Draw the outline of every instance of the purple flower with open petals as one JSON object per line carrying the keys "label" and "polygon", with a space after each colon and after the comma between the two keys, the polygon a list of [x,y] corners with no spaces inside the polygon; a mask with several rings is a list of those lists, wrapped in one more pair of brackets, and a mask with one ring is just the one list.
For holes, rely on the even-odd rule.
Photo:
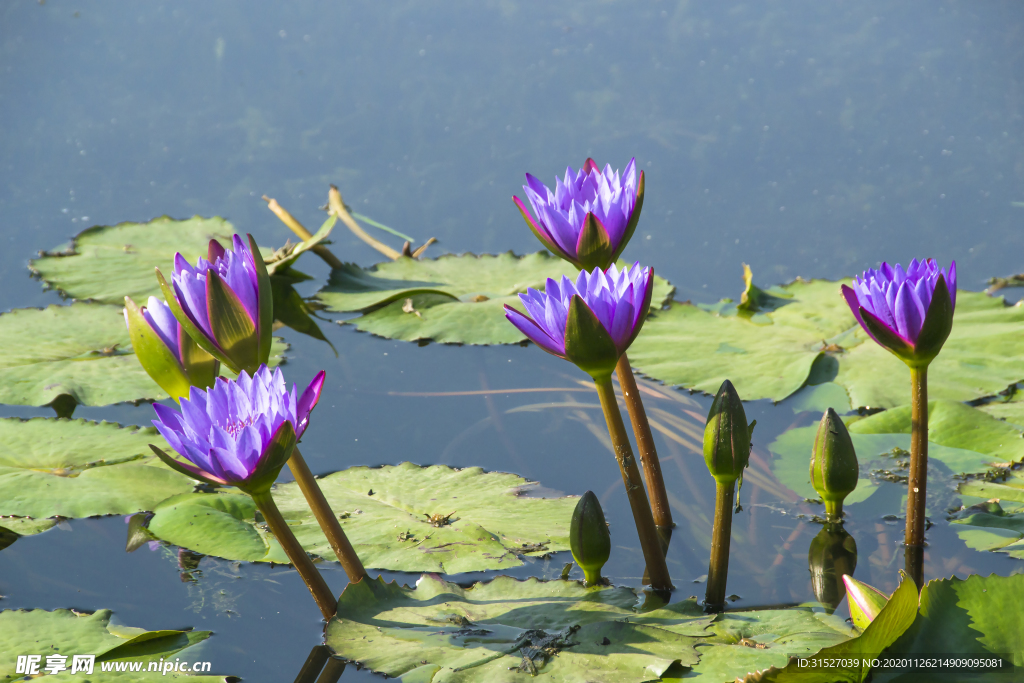
{"label": "purple flower with open petals", "polygon": [[643,203],[644,172],[637,176],[634,159],[630,160],[621,176],[607,164],[602,172],[592,158],[587,160],[578,173],[568,166],[564,180],[557,180],[554,193],[536,177],[526,173],[527,183],[523,188],[537,218],[536,223],[519,197],[512,197],[532,231],[549,250],[584,270],[606,268],[617,260],[635,230]]}
{"label": "purple flower with open petals", "polygon": [[185,458],[186,463],[173,458],[155,446],[150,446],[164,462],[178,471],[210,484],[236,486],[249,493],[268,491],[308,425],[309,415],[319,398],[326,374],[321,371],[297,400],[295,386],[289,391],[279,368],[272,373],[264,364],[251,378],[244,370],[235,381],[221,378],[207,391],[193,388],[189,399],[181,399],[181,412],[160,404],[153,404],[158,417],[153,424],[176,452]]}
{"label": "purple flower with open petals", "polygon": [[945,272],[932,258],[920,261],[914,259],[905,271],[899,264],[892,266],[884,262],[878,270],[870,269],[854,280],[853,287],[842,285],[842,293],[859,323],[874,340],[912,366],[925,366],[936,356],[949,334],[956,302],[956,265],[954,261]]}
{"label": "purple flower with open petals", "polygon": [[574,282],[563,275],[561,282],[548,278],[544,293],[531,288],[519,297],[527,311],[527,316],[505,304],[505,315],[518,329],[547,352],[571,361],[593,376],[610,374],[619,358],[638,335],[648,312],[653,290],[653,270],[636,264],[619,272],[613,264],[605,272],[596,267],[592,272],[582,271]]}
{"label": "purple flower with open petals", "polygon": [[207,259],[200,258],[194,267],[179,253],[174,256],[173,293],[164,292],[173,313],[188,334],[204,349],[236,371],[244,369],[251,373],[269,358],[272,318],[272,296],[265,266],[251,237],[247,246],[237,233],[232,240],[232,249],[226,249],[215,240],[211,240]]}

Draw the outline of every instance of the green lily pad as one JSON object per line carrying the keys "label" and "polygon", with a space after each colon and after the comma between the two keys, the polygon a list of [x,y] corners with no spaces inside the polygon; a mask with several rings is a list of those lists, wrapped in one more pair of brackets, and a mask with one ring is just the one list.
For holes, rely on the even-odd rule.
{"label": "green lily pad", "polygon": [[[149,443],[166,444],[154,428],[122,427],[114,423],[48,418],[2,418],[0,422],[0,515],[14,515],[15,519],[0,518],[0,525],[19,533],[43,531],[54,522],[43,519],[55,516],[77,518],[99,515],[128,514],[150,509],[168,496],[193,490],[194,481],[168,468],[149,449]],[[8,523],[26,517],[21,525]]]}
{"label": "green lily pad", "polygon": [[10,532],[13,532],[19,536],[26,536],[33,535],[44,532],[56,525],[58,520],[50,518],[40,519],[22,516],[6,516],[0,515],[0,530],[5,529]]}
{"label": "green lily pad", "polygon": [[46,284],[76,299],[92,299],[98,302],[122,306],[126,295],[143,305],[150,295],[162,298],[153,270],[158,266],[166,275],[172,270],[174,253],[179,252],[191,263],[207,255],[209,241],[214,238],[229,244],[235,231],[231,223],[219,217],[203,218],[198,216],[185,220],[176,220],[163,216],[146,223],[122,223],[117,225],[92,227],[74,237],[69,247],[62,252],[45,252],[38,258],[30,261],[30,269]]}
{"label": "green lily pad", "polygon": [[978,406],[981,410],[998,419],[1003,420],[1024,430],[1024,392],[1015,391],[1007,398],[1003,400],[995,400],[985,404]]}
{"label": "green lily pad", "polygon": [[1024,574],[1005,577],[994,575],[988,577],[970,576],[965,581],[955,577],[927,582],[921,592],[919,613],[915,622],[886,652],[884,656],[947,655],[958,657],[1002,657],[1018,668],[1018,673],[1008,670],[1002,673],[996,671],[970,676],[964,672],[922,671],[899,674],[895,672],[877,672],[873,680],[880,682],[898,681],[902,683],[944,681],[1014,681],[1019,679],[1019,667],[1024,663],[1024,612],[1016,607],[1024,602]]}
{"label": "green lily pad", "polygon": [[[52,305],[44,309],[17,309],[0,315],[0,344],[6,351],[0,358],[0,403],[38,406],[50,404],[58,396],[70,394],[79,404],[97,406],[129,401],[166,399],[167,395],[145,372],[135,356],[122,312],[122,307],[80,302],[65,306]],[[271,365],[280,364],[288,345],[275,337],[271,353]]]}
{"label": "green lily pad", "polygon": [[[994,462],[1016,461],[1024,457],[1024,441],[1019,430],[977,409],[955,401],[937,400],[929,402],[929,446],[930,476],[938,474],[936,462],[944,464],[946,475],[983,472]],[[889,469],[894,466],[892,455],[893,449],[910,450],[910,406],[903,406],[861,419],[847,418],[848,428],[861,465],[862,474],[857,489],[846,498],[847,505],[864,500],[878,489],[867,473],[875,469]],[[809,462],[817,424],[786,431],[768,446],[774,455],[772,469],[781,482],[800,495],[811,498],[818,497],[809,480]]]}
{"label": "green lily pad", "polygon": [[[333,270],[328,283],[316,296],[329,310],[337,312],[361,312],[361,316],[347,322],[361,330],[384,337],[409,341],[428,339],[443,343],[486,344],[509,344],[524,341],[525,337],[506,320],[503,311],[504,303],[523,311],[518,295],[531,287],[542,291],[547,278],[576,277],[579,271],[566,262],[543,251],[520,257],[509,252],[498,255],[451,254],[432,259],[401,258],[364,269],[352,263]],[[667,302],[674,289],[666,280],[656,277],[651,309],[659,308]]]}
{"label": "green lily pad", "polygon": [[[74,655],[95,655],[93,675],[87,679],[123,683],[150,680],[156,673],[147,671],[150,662],[159,663],[208,638],[211,631],[160,630],[147,632],[143,629],[110,624],[111,610],[100,610],[90,614],[65,609],[51,611],[41,610],[0,610],[0,651],[7,655],[0,663],[0,677],[6,679],[21,678],[21,674],[16,673],[17,655],[41,655],[40,671],[45,673],[48,656],[59,655],[66,657],[61,663],[68,669],[57,674],[62,679],[78,680],[83,673],[70,674]],[[187,676],[181,673],[168,672],[167,677],[209,682],[230,680],[223,676],[207,675]],[[130,662],[142,662],[142,671],[130,672]]]}
{"label": "green lily pad", "polygon": [[[377,468],[355,467],[320,478],[318,483],[365,566],[398,571],[432,571],[448,573],[501,569],[522,565],[521,556],[568,550],[568,525],[578,498],[541,499],[523,496],[532,483],[516,475],[484,471],[479,468],[455,469],[444,466],[423,467],[405,463]],[[247,495],[220,493],[183,496],[167,501],[156,508],[148,529],[161,539],[192,550],[233,560],[288,562],[262,528],[255,527],[255,509]],[[334,561],[335,556],[296,484],[288,482],[273,489],[274,499],[301,545],[308,551]],[[200,515],[193,507],[205,506]],[[205,514],[216,508],[220,514]]]}
{"label": "green lily pad", "polygon": [[991,501],[974,505],[955,513],[950,521],[955,524],[958,535],[971,548],[976,550],[1004,552],[1017,559],[1024,559],[1024,517],[1019,505],[1006,509],[998,502]]}
{"label": "green lily pad", "polygon": [[[631,364],[645,375],[675,385],[715,394],[723,379],[730,379],[744,400],[769,399],[779,401],[792,395],[807,383],[816,386],[830,383],[846,390],[847,401],[836,395],[835,386],[826,387],[822,396],[803,398],[812,406],[819,406],[824,399],[841,406],[889,408],[906,402],[909,396],[909,373],[903,363],[869,339],[852,316],[838,289],[846,281],[797,280],[778,289],[767,306],[753,313],[726,300],[713,307],[674,302],[668,310],[655,312],[629,351]],[[1024,316],[1024,307],[1006,305],[1004,300],[979,293],[959,291],[952,333],[929,371],[929,397],[963,402],[994,394],[1020,379],[1024,373],[1016,359],[1024,353],[1024,338],[1019,333]]]}
{"label": "green lily pad", "polygon": [[431,683],[470,681],[521,681],[524,675],[516,671],[528,650],[519,650],[526,637],[532,643],[554,637],[556,656],[535,658],[536,680],[571,683],[677,680],[667,672],[686,669],[685,677],[715,682],[731,681],[748,670],[786,664],[791,654],[811,655],[823,647],[847,640],[857,633],[838,618],[803,609],[732,612],[713,617],[705,616],[694,598],[665,604],[655,596],[639,594],[626,587],[584,587],[577,581],[516,580],[504,576],[466,589],[432,575],[423,575],[413,589],[378,579],[348,585],[339,600],[338,615],[328,623],[325,642],[337,654],[376,671],[408,681]]}

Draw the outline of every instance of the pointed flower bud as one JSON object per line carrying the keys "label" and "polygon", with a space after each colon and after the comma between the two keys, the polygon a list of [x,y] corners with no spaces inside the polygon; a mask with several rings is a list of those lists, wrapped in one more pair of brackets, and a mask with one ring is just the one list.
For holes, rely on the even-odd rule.
{"label": "pointed flower bud", "polygon": [[842,520],[842,505],[846,496],[856,488],[859,476],[859,467],[853,443],[845,425],[834,409],[830,408],[823,415],[816,435],[810,463],[810,478],[812,485],[824,501],[828,520],[837,522]]}
{"label": "pointed flower bud", "polygon": [[243,369],[237,380],[221,378],[207,391],[193,388],[189,399],[180,400],[181,412],[160,404],[153,404],[158,418],[153,424],[176,452],[186,460],[180,461],[152,444],[151,449],[169,466],[188,476],[210,484],[236,486],[250,495],[268,491],[308,425],[309,414],[318,401],[324,380],[324,371],[320,372],[297,400],[295,386],[288,392],[280,367],[272,373],[264,364],[251,378]]}
{"label": "pointed flower bud", "polygon": [[611,548],[609,531],[598,497],[591,491],[586,491],[579,500],[572,516],[570,530],[570,548],[575,561],[583,569],[586,585],[598,585],[602,582],[601,569],[609,558]]}
{"label": "pointed flower bud", "polygon": [[830,614],[837,608],[845,594],[844,575],[853,574],[857,564],[857,547],[854,538],[843,528],[842,524],[826,524],[810,543],[808,555],[808,563],[811,576],[812,589],[816,598]]}
{"label": "pointed flower bud", "polygon": [[518,295],[527,311],[527,316],[505,304],[505,316],[526,336],[547,352],[572,362],[596,379],[610,376],[618,360],[639,333],[649,310],[653,289],[653,270],[636,264],[620,272],[613,264],[606,272],[599,269],[581,272],[574,283],[565,276],[558,282],[549,278],[543,293],[530,288],[527,293]]}
{"label": "pointed flower bud", "polygon": [[212,385],[219,371],[219,362],[200,348],[195,343],[182,329],[166,304],[155,297],[149,297],[148,305],[140,308],[130,297],[125,297],[124,315],[136,355],[148,375],[176,401],[188,397],[191,386],[205,388]]}
{"label": "pointed flower bud", "polygon": [[748,464],[751,445],[751,436],[756,420],[748,425],[742,403],[730,380],[725,380],[713,402],[707,419],[703,443],[704,457],[709,470],[718,483],[729,484],[741,476],[743,470]]}
{"label": "pointed flower bud", "polygon": [[172,312],[185,331],[200,347],[235,371],[245,370],[251,374],[269,359],[273,320],[272,295],[269,277],[261,255],[250,234],[247,246],[238,235],[234,235],[232,249],[225,249],[215,240],[211,240],[207,259],[200,258],[196,266],[191,266],[180,254],[176,254],[171,288],[158,270],[158,278]]}
{"label": "pointed flower bud", "polygon": [[848,575],[844,575],[843,580],[846,590],[851,617],[855,626],[862,630],[866,628],[887,604],[888,598],[881,592],[865,583],[859,581]]}
{"label": "pointed flower bud", "polygon": [[635,158],[628,163],[622,177],[607,164],[602,172],[592,158],[587,160],[578,173],[568,167],[563,181],[557,179],[554,193],[533,175],[526,174],[527,184],[523,188],[537,218],[536,223],[519,197],[512,197],[531,230],[549,250],[583,270],[605,269],[618,259],[636,228],[643,202],[644,188],[644,172],[636,176]]}
{"label": "pointed flower bud", "polygon": [[956,300],[956,265],[954,261],[944,272],[932,258],[921,261],[914,259],[905,271],[898,263],[894,268],[884,261],[878,270],[870,269],[854,280],[853,287],[842,285],[842,293],[857,320],[872,339],[912,367],[926,367],[940,351],[951,330]]}

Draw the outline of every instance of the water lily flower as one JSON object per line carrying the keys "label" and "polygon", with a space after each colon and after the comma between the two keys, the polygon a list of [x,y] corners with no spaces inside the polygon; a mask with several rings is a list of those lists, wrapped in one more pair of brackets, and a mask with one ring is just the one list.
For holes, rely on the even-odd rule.
{"label": "water lily flower", "polygon": [[831,406],[823,415],[816,433],[810,464],[809,473],[811,483],[825,504],[828,521],[841,522],[843,514],[842,508],[844,499],[857,488],[859,476],[859,466],[854,446],[845,424]]}
{"label": "water lily flower", "polygon": [[593,492],[588,490],[581,497],[572,515],[570,527],[570,547],[572,555],[577,564],[583,571],[586,586],[602,584],[601,570],[610,557],[611,546],[609,529],[598,498]]}
{"label": "water lily flower", "polygon": [[845,585],[851,617],[855,626],[863,630],[874,620],[888,602],[889,598],[875,588],[865,583],[859,581],[848,575],[843,575],[842,578]]}
{"label": "water lily flower", "polygon": [[583,270],[604,269],[616,261],[635,230],[641,211],[644,193],[644,173],[636,174],[635,159],[630,160],[621,176],[607,164],[602,172],[592,158],[588,158],[578,173],[568,166],[564,180],[557,180],[554,193],[536,177],[526,173],[527,183],[523,188],[537,218],[535,222],[519,197],[513,199],[531,230],[549,250]]}
{"label": "water lily flower", "polygon": [[167,305],[157,297],[149,297],[147,305],[140,308],[130,297],[125,297],[124,315],[135,352],[142,366],[154,381],[177,401],[188,396],[192,385],[204,388],[212,385],[219,371],[219,361],[204,351],[184,332]]}
{"label": "water lily flower", "polygon": [[893,353],[910,366],[925,367],[939,352],[950,332],[956,300],[956,267],[955,260],[944,272],[932,258],[920,261],[914,259],[905,271],[898,263],[893,267],[883,261],[879,269],[870,269],[854,280],[853,287],[842,285],[842,293],[857,320],[872,339]]}
{"label": "water lily flower", "polygon": [[210,241],[207,259],[200,258],[194,268],[179,253],[174,256],[173,290],[157,268],[157,276],[172,312],[187,334],[203,349],[235,371],[245,370],[251,374],[269,359],[273,318],[272,292],[266,267],[252,237],[248,236],[247,246],[237,234],[232,239],[233,249],[226,249],[215,240]]}
{"label": "water lily flower", "polygon": [[506,318],[529,338],[547,352],[572,362],[596,379],[600,376],[610,376],[618,360],[639,333],[648,312],[653,292],[653,270],[635,263],[621,272],[613,265],[604,271],[596,267],[592,272],[582,271],[574,282],[563,276],[560,282],[549,278],[543,293],[531,288],[519,297],[528,312],[526,316],[508,305],[504,305]]}
{"label": "water lily flower", "polygon": [[267,492],[307,427],[310,413],[318,401],[326,374],[321,370],[297,400],[295,385],[288,391],[280,368],[272,372],[264,365],[251,377],[243,370],[236,381],[220,377],[208,391],[193,387],[190,397],[180,401],[181,412],[160,404],[153,404],[158,418],[153,424],[172,447],[185,461],[174,458],[155,446],[150,447],[169,466],[186,475],[211,484],[235,486],[252,495]]}

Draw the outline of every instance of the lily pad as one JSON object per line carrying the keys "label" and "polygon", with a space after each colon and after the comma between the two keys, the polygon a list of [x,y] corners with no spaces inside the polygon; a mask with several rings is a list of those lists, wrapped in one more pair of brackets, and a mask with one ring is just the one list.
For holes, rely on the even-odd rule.
{"label": "lily pad", "polygon": [[[577,581],[516,580],[505,576],[466,589],[432,575],[423,575],[413,589],[378,579],[348,585],[340,598],[337,616],[328,623],[325,642],[338,655],[389,676],[427,683],[471,681],[523,681],[524,655],[535,654],[536,680],[567,683],[655,681],[671,670],[687,669],[685,677],[710,681],[731,681],[748,670],[786,664],[790,655],[813,654],[823,647],[844,641],[857,634],[838,617],[816,614],[807,609],[731,612],[713,617],[705,616],[694,598],[667,604],[652,595],[639,595],[627,587],[584,587]],[[552,643],[546,657],[529,648],[546,641]]]}
{"label": "lily pad", "polygon": [[979,406],[981,410],[998,419],[1003,420],[1024,430],[1024,392],[1017,390],[1015,386],[1012,394],[1003,400],[994,400]]}
{"label": "lily pad", "polygon": [[[320,478],[318,483],[365,566],[398,571],[432,571],[448,573],[501,569],[522,565],[521,556],[568,550],[568,526],[577,500],[573,497],[547,499],[526,497],[532,483],[514,474],[484,472],[481,468],[455,469],[444,466],[421,467],[410,463],[377,468],[355,467]],[[148,528],[160,538],[188,549],[233,560],[287,562],[261,526],[255,529],[255,508],[245,495],[221,493],[184,495],[158,506]],[[331,560],[336,558],[296,484],[288,482],[273,489],[274,500],[305,550]],[[200,515],[193,507],[204,506]]]}
{"label": "lily pad", "polygon": [[[0,677],[9,679],[23,675],[16,673],[17,655],[41,655],[40,671],[45,673],[48,656],[59,655],[66,657],[62,662],[67,669],[57,675],[77,680],[83,673],[70,674],[74,655],[95,655],[92,680],[124,682],[150,680],[155,673],[146,671],[150,662],[157,663],[207,639],[211,631],[166,630],[153,631],[111,624],[111,610],[100,610],[90,614],[61,608],[53,611],[39,610],[7,610],[0,612],[0,651],[7,655],[0,663]],[[169,671],[166,676],[210,683],[230,680],[224,676],[206,675],[190,676]],[[130,661],[142,662],[142,671],[130,673]]]}
{"label": "lily pad", "polygon": [[[120,306],[76,302],[66,306],[52,305],[44,309],[17,309],[0,315],[0,346],[6,350],[0,357],[0,403],[38,406],[47,405],[60,395],[71,395],[79,404],[97,406],[129,401],[166,399],[167,395],[145,372],[135,356]],[[271,353],[271,365],[279,364],[288,345],[275,337]]]}
{"label": "lily pad", "polygon": [[956,513],[950,521],[958,526],[953,527],[970,548],[983,551],[996,551],[1006,553],[1017,559],[1024,559],[1024,513],[1019,505],[1006,509],[999,502],[987,501],[964,509]]}
{"label": "lily pad", "polygon": [[154,428],[122,427],[114,423],[48,418],[2,418],[0,422],[0,515],[11,515],[39,522],[38,529],[32,529],[25,520],[21,529],[0,517],[0,525],[20,533],[46,530],[45,517],[79,518],[97,515],[128,514],[150,509],[168,496],[193,490],[194,481],[166,467],[150,450],[148,443],[165,443]]}
{"label": "lily pad", "polygon": [[[856,322],[838,291],[845,281],[799,280],[779,288],[765,307],[754,313],[726,300],[713,307],[674,302],[668,310],[655,312],[629,351],[631,363],[644,374],[673,385],[714,394],[724,379],[730,379],[744,400],[769,399],[780,402],[808,383],[816,386],[831,383],[847,391],[849,406],[890,408],[906,402],[909,395],[909,374],[903,363],[869,339]],[[1021,378],[1024,373],[1016,359],[1024,353],[1024,338],[1019,333],[1024,317],[1024,307],[1006,305],[1004,300],[979,293],[960,291],[957,297],[957,309],[951,336],[929,370],[929,393],[932,398],[966,401],[995,394]],[[825,397],[839,404],[847,404],[835,395],[835,387],[828,386],[826,395],[810,401],[815,406]],[[906,382],[892,380],[906,376]]]}
{"label": "lily pad", "polygon": [[[543,251],[520,257],[510,252],[497,255],[451,254],[432,259],[415,259],[404,257],[365,269],[351,263],[332,271],[329,282],[316,296],[330,311],[340,312],[361,312],[361,316],[347,322],[362,330],[383,337],[410,341],[428,339],[443,343],[486,344],[509,344],[524,341],[525,337],[504,318],[503,305],[508,304],[523,311],[517,295],[531,287],[542,291],[547,278],[576,277],[578,271],[570,264]],[[667,302],[674,289],[666,280],[656,277],[651,309],[659,308]]]}
{"label": "lily pad", "polygon": [[[994,462],[1016,461],[1024,457],[1024,441],[1019,430],[977,409],[955,401],[937,400],[929,402],[929,444],[930,478],[943,472],[947,475],[984,472]],[[871,470],[895,468],[894,456],[910,450],[910,406],[903,406],[861,419],[854,417],[846,419],[861,467],[861,478],[856,489],[845,501],[850,504],[864,500],[878,488],[869,475]],[[809,482],[809,461],[817,425],[788,430],[768,445],[774,456],[771,468],[781,482],[800,495],[813,498],[818,496]]]}
{"label": "lily pad", "polygon": [[146,223],[122,223],[117,225],[92,227],[74,237],[67,249],[59,252],[45,252],[30,262],[30,269],[46,284],[76,299],[92,299],[99,302],[121,306],[126,295],[138,302],[145,302],[150,295],[162,298],[153,269],[159,267],[167,274],[172,268],[174,253],[179,252],[192,264],[201,256],[205,258],[210,238],[229,243],[235,231],[232,224],[220,217],[206,218],[197,216],[186,220],[176,220],[163,216]]}

